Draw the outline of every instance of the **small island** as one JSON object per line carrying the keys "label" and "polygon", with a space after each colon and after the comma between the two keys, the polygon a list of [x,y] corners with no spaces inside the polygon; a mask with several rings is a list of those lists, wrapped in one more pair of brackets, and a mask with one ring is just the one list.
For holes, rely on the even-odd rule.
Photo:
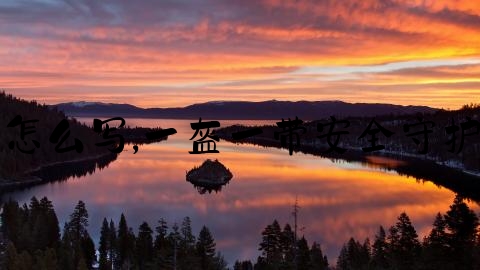
{"label": "small island", "polygon": [[217,192],[232,179],[233,175],[224,165],[217,160],[213,161],[207,158],[200,167],[195,167],[186,173],[186,180],[194,185],[197,189],[200,194],[204,194],[208,191],[210,194],[213,190]]}

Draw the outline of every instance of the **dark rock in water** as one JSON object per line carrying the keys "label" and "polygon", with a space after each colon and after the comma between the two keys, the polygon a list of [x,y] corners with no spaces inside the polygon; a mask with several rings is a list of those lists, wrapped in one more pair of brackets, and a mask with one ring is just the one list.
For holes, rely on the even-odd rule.
{"label": "dark rock in water", "polygon": [[233,175],[226,167],[217,160],[213,161],[207,158],[200,167],[196,167],[186,173],[186,180],[191,183],[196,187],[200,194],[204,194],[208,191],[210,194],[213,190],[217,192],[232,179]]}

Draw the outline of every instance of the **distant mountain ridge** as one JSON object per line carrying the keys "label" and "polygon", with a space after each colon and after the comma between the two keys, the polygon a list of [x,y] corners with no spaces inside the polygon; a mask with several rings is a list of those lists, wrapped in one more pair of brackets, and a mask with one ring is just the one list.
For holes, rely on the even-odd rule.
{"label": "distant mountain ridge", "polygon": [[241,119],[264,120],[298,117],[303,120],[313,120],[328,117],[332,115],[338,116],[365,117],[369,117],[392,114],[397,115],[404,114],[427,113],[435,113],[438,109],[425,106],[406,106],[389,104],[373,103],[350,103],[339,101],[281,101],[271,100],[269,101],[254,102],[238,101],[215,101],[190,105],[185,107],[171,108],[141,108],[128,104],[120,104],[82,101],[78,102],[63,103],[51,106],[63,111],[66,115],[79,117],[98,116],[109,116],[149,118],[192,119],[197,119],[201,117],[205,119]]}

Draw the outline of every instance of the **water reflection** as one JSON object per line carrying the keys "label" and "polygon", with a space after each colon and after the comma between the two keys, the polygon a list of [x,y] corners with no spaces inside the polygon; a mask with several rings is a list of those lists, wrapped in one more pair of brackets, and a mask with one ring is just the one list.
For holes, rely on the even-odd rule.
{"label": "water reflection", "polygon": [[[141,146],[138,153],[124,152],[106,169],[82,178],[39,186],[25,191],[10,193],[10,197],[27,203],[33,195],[40,197],[47,196],[53,201],[62,225],[79,200],[85,201],[89,212],[92,235],[98,244],[100,226],[103,218],[118,220],[121,213],[125,213],[130,225],[135,229],[145,220],[155,227],[158,218],[163,217],[170,222],[180,222],[184,216],[191,216],[194,230],[197,235],[202,225],[207,225],[213,233],[217,242],[217,247],[231,264],[236,259],[256,259],[262,229],[276,219],[281,223],[293,223],[292,206],[297,195],[300,206],[299,221],[308,240],[321,243],[330,260],[334,261],[343,243],[353,236],[358,239],[374,236],[379,225],[390,226],[396,222],[396,217],[403,211],[407,212],[421,237],[427,234],[437,212],[446,212],[454,197],[454,193],[447,189],[439,187],[430,182],[419,182],[410,177],[400,175],[393,171],[385,171],[345,162],[333,163],[329,160],[299,153],[289,156],[287,151],[247,145],[237,145],[222,141],[217,144],[219,154],[207,156],[211,158],[221,158],[223,164],[235,173],[235,179],[219,193],[200,195],[185,180],[185,172],[191,168],[202,163],[206,156],[188,154],[192,147],[190,138],[193,133],[189,125],[190,120],[127,120],[128,124],[168,127],[175,127],[178,133],[164,142]],[[235,122],[221,121],[222,127]],[[477,205],[470,204],[475,211],[479,209]]]}
{"label": "water reflection", "polygon": [[378,156],[366,156],[367,163],[368,165],[366,166],[371,166],[371,168],[381,169],[384,168],[391,169],[406,165],[408,164],[404,161],[386,157]]}
{"label": "water reflection", "polygon": [[108,153],[103,155],[81,160],[70,161],[63,163],[57,163],[47,166],[45,166],[37,170],[30,173],[26,177],[31,181],[26,181],[12,182],[10,186],[4,186],[0,191],[0,202],[2,198],[2,194],[10,191],[28,189],[36,185],[41,185],[47,183],[66,181],[73,178],[81,178],[107,168],[110,163],[116,160],[118,154],[114,153]]}

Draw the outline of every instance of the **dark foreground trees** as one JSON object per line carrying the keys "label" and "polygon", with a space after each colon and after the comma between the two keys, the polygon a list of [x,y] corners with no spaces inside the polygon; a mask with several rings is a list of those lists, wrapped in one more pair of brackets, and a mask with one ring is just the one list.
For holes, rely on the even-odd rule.
{"label": "dark foreground trees", "polygon": [[282,230],[277,220],[274,220],[272,224],[268,225],[262,232],[262,240],[259,245],[259,250],[261,254],[255,263],[248,261],[236,261],[234,264],[234,270],[281,270],[285,269],[312,270],[319,270],[328,269],[328,262],[327,257],[323,255],[322,251],[319,244],[315,242],[310,246],[305,238],[296,239],[295,235],[291,228],[291,226],[287,223]]}
{"label": "dark foreground trees", "polygon": [[[37,269],[43,270],[126,269],[159,269],[218,270],[227,269],[227,264],[221,254],[217,253],[214,237],[208,228],[204,226],[197,236],[193,234],[190,220],[187,216],[180,225],[175,223],[169,228],[167,221],[161,218],[155,228],[144,222],[139,226],[137,235],[128,224],[127,219],[122,213],[118,223],[104,219],[101,228],[98,251],[88,231],[88,212],[84,203],[80,200],[64,226],[62,234],[51,202],[46,198],[39,200],[32,198],[29,204],[19,206],[17,202],[10,201],[3,204],[1,236],[8,241],[0,253],[1,269],[14,270],[24,270]],[[362,242],[351,238],[341,249],[335,269],[375,269],[416,269],[421,270],[438,269],[443,270],[464,269],[469,270],[480,269],[480,252],[479,219],[462,198],[457,197],[446,214],[436,214],[431,231],[421,241],[407,213],[401,213],[396,223],[386,230],[381,226],[371,242],[368,238]],[[328,261],[319,244],[314,242],[310,245],[303,236],[297,239],[289,223],[282,227],[276,220],[262,231],[259,247],[260,255],[255,262],[249,261],[237,261],[232,265],[234,270],[284,270],[293,269],[304,270],[329,269]]]}
{"label": "dark foreground trees", "polygon": [[398,218],[398,222],[389,229],[387,234],[382,226],[375,237],[374,244],[370,247],[367,240],[363,245],[352,238],[343,246],[337,261],[337,269],[345,270],[350,269],[397,269],[401,270],[420,269],[443,269],[447,270],[462,269],[469,270],[480,269],[480,239],[478,230],[479,222],[477,215],[469,208],[462,198],[457,196],[446,214],[437,214],[430,232],[421,242],[407,214],[403,212]]}
{"label": "dark foreground trees", "polygon": [[202,228],[198,237],[193,236],[190,219],[186,216],[180,228],[175,223],[169,232],[166,220],[161,219],[155,229],[156,235],[148,223],[143,222],[139,227],[137,236],[128,225],[126,217],[122,214],[117,227],[112,220],[103,219],[97,257],[95,245],[88,232],[88,212],[84,203],[79,201],[60,235],[58,220],[51,202],[46,197],[39,201],[33,197],[29,205],[19,206],[17,202],[9,201],[4,204],[2,216],[2,233],[7,240],[4,264],[0,265],[0,269],[15,270],[28,270],[32,269],[47,270],[71,270],[98,269],[102,270],[121,269],[187,269],[224,270],[227,265],[221,254],[217,252],[214,238],[206,226]]}
{"label": "dark foreground trees", "polygon": [[[461,197],[457,196],[447,212],[436,216],[430,233],[421,241],[407,213],[401,213],[398,217],[397,222],[387,230],[380,226],[372,244],[368,238],[361,242],[352,238],[344,244],[337,259],[336,265],[330,269],[347,270],[450,270],[458,269],[467,270],[480,269],[480,245],[479,220],[477,216],[468,206]],[[329,269],[327,257],[323,255],[319,244],[314,243],[310,248],[304,236],[296,241],[293,233],[288,223],[282,231],[276,220],[263,230],[259,250],[261,254],[255,262],[249,261],[235,261],[234,270],[264,270],[303,269],[307,270],[320,269]]]}

